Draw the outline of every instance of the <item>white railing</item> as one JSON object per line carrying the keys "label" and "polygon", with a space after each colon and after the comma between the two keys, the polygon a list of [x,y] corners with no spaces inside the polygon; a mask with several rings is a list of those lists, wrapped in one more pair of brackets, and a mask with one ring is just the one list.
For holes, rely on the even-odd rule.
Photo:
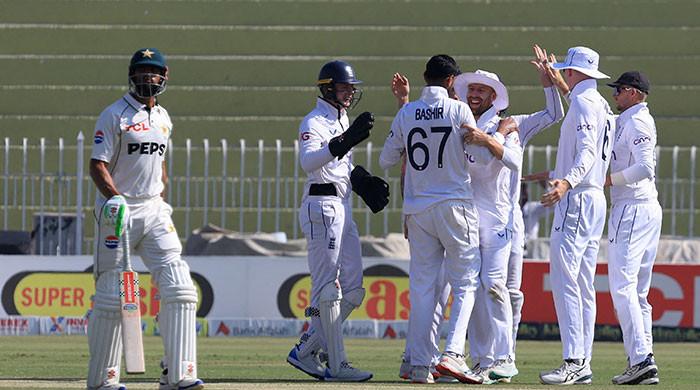
{"label": "white railing", "polygon": [[[192,230],[209,223],[240,232],[283,231],[292,238],[300,237],[297,208],[301,198],[305,176],[298,163],[298,142],[284,146],[279,139],[269,146],[261,140],[251,146],[242,139],[230,144],[225,138],[213,144],[207,138],[196,143],[187,138],[183,145],[169,145],[167,198],[174,208],[173,218],[183,241]],[[42,254],[91,253],[96,227],[92,216],[96,192],[91,180],[84,167],[90,156],[91,144],[86,145],[81,133],[76,139],[64,142],[63,138],[51,143],[42,138],[38,143],[30,143],[26,138],[16,141],[5,138],[0,152],[3,165],[0,181],[2,201],[2,230],[34,231],[36,252]],[[695,237],[697,211],[695,207],[696,187],[696,147],[657,147],[657,185],[664,214],[663,234],[676,236]],[[389,182],[392,194],[389,206],[381,214],[373,215],[357,196],[354,200],[355,219],[362,234],[382,235],[401,231],[400,213],[401,205],[398,170],[379,172]],[[534,172],[553,168],[557,149],[550,146],[528,146],[525,152],[525,172]],[[371,171],[382,147],[368,143],[355,149],[354,160]],[[530,200],[537,199],[543,190],[534,183],[529,185]],[[542,235],[549,230],[549,220],[543,224]]]}

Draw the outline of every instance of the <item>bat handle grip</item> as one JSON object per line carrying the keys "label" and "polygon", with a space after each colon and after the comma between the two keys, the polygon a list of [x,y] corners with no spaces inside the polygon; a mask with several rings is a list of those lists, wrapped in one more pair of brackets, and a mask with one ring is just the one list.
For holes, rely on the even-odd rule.
{"label": "bat handle grip", "polygon": [[123,255],[123,265],[124,271],[132,271],[131,261],[130,256],[129,230],[130,229],[125,229],[123,233],[122,239]]}

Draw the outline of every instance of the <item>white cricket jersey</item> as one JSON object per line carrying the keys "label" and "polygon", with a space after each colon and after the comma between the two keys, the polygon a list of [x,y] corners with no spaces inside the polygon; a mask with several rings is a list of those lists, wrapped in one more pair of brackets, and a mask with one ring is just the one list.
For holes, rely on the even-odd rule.
{"label": "white cricket jersey", "polygon": [[[522,161],[522,150],[517,132],[512,132],[505,138],[503,156],[501,161],[494,156],[484,163],[476,163],[469,159],[471,177],[475,203],[479,212],[479,228],[501,230],[511,225],[511,217],[513,205],[511,191],[511,182],[512,172],[519,172]],[[478,128],[490,135],[494,135],[498,128],[501,118],[494,107],[492,107],[482,114],[477,122]]]}
{"label": "white cricket jersey", "polygon": [[[561,120],[564,116],[563,104],[560,96],[555,86],[544,88],[545,104],[545,109],[531,114],[523,114],[511,116],[518,126],[518,134],[520,138],[520,142],[523,152],[531,139],[540,132]],[[521,178],[522,168],[518,171],[512,171],[511,176],[511,194],[513,205],[513,229],[520,231],[525,229],[522,220],[522,213],[520,207],[520,196]]]}
{"label": "white cricket jersey", "polygon": [[161,106],[157,104],[149,110],[128,93],[101,112],[95,127],[92,159],[106,162],[114,184],[119,192],[127,198],[147,199],[160,195],[164,188],[162,177],[162,167],[173,125],[167,111]]}
{"label": "white cricket jersey", "polygon": [[470,109],[465,103],[449,98],[445,88],[437,86],[427,86],[423,90],[420,98],[403,106],[394,119],[379,160],[382,169],[386,169],[399,162],[403,151],[407,153],[403,209],[405,214],[415,214],[426,210],[436,203],[451,199],[467,200],[473,198],[470,176],[465,152],[477,161],[484,161],[493,155],[485,148],[465,144],[463,140],[465,129],[461,128],[462,124],[476,125]]}
{"label": "white cricket jersey", "polygon": [[655,122],[645,102],[635,105],[622,112],[617,119],[617,127],[613,147],[611,166],[611,174],[621,173],[624,178],[625,183],[613,183],[610,190],[612,204],[628,201],[642,201],[657,200],[658,195],[655,183],[655,172],[656,162],[655,149],[657,141]]}
{"label": "white cricket jersey", "polygon": [[606,173],[611,157],[615,123],[613,114],[608,104],[597,90],[596,79],[587,79],[579,82],[571,91],[570,96],[571,104],[562,124],[558,146],[556,163],[552,178],[557,179],[566,179],[571,185],[573,191],[580,191],[592,188],[602,190],[605,182]]}
{"label": "white cricket jersey", "polygon": [[352,149],[340,160],[331,154],[328,148],[329,140],[345,132],[349,126],[349,121],[345,109],[339,109],[319,97],[316,106],[302,121],[299,128],[300,153],[299,157],[302,168],[307,174],[307,180],[303,200],[308,196],[308,191],[311,184],[334,183],[339,197],[345,199],[349,197],[351,191],[350,176],[352,169]]}

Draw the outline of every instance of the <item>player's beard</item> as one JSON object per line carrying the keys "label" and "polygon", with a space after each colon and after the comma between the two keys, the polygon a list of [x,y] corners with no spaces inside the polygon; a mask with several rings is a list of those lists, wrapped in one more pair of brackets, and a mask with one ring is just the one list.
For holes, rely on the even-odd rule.
{"label": "player's beard", "polygon": [[492,107],[492,103],[482,99],[479,105],[475,107],[470,103],[469,104],[470,107],[474,116],[481,116],[481,115]]}

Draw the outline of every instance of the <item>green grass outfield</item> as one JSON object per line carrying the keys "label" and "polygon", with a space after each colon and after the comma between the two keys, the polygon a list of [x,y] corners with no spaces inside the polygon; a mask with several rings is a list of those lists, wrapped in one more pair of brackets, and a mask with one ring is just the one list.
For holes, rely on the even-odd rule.
{"label": "green grass outfield", "polygon": [[[424,387],[403,382],[397,376],[404,341],[351,339],[346,341],[348,355],[357,367],[374,371],[375,377],[365,384],[327,384],[315,381],[288,365],[285,360],[287,352],[296,340],[285,338],[199,338],[198,343],[199,375],[207,384],[206,389],[305,389],[310,388],[399,389]],[[32,388],[73,389],[85,387],[84,377],[88,358],[87,338],[83,336],[32,336],[28,337],[0,337],[0,388]],[[698,389],[695,364],[700,351],[700,344],[684,343],[656,343],[655,351],[660,369],[661,384],[654,389]],[[553,368],[560,363],[561,350],[558,342],[523,341],[518,343],[518,366],[521,373],[508,385],[474,387],[521,389],[544,388],[538,381],[538,371]],[[610,378],[624,370],[625,362],[622,343],[595,343],[593,364],[594,382],[586,389],[607,389],[617,388],[610,384]],[[162,353],[160,338],[147,336],[146,341],[147,374],[140,376],[122,376],[122,381],[131,389],[154,389],[159,375],[157,364]],[[462,385],[434,385],[430,388],[455,388]]]}

